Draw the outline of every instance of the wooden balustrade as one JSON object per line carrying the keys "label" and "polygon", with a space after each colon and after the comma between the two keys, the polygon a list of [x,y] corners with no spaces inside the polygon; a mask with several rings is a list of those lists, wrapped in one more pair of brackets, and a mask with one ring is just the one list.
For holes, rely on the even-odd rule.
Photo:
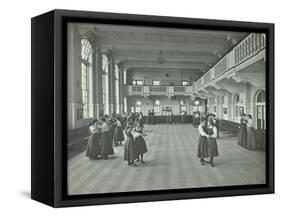
{"label": "wooden balustrade", "polygon": [[150,92],[153,93],[166,93],[167,91],[167,87],[165,86],[150,86],[149,89]]}
{"label": "wooden balustrade", "polygon": [[185,87],[183,86],[174,86],[174,92],[183,92],[181,93],[185,92]]}
{"label": "wooden balustrade", "polygon": [[266,47],[266,35],[263,33],[251,33],[232,50],[225,56],[207,72],[193,84],[193,91],[197,90],[201,87],[206,85],[215,78],[222,74],[229,69],[237,65],[251,57]]}
{"label": "wooden balustrade", "polygon": [[130,85],[126,85],[124,90],[126,94],[131,95],[165,95],[169,96],[174,95],[187,95],[192,93],[192,86],[146,86]]}
{"label": "wooden balustrade", "polygon": [[236,46],[234,50],[235,54],[235,64],[239,64],[241,62],[245,60],[259,51],[264,48],[266,43],[265,40],[265,34],[261,33],[252,33],[240,43]]}
{"label": "wooden balustrade", "polygon": [[227,68],[227,58],[225,57],[219,61],[214,67],[214,71],[216,77],[217,76],[224,72]]}
{"label": "wooden balustrade", "polygon": [[143,91],[143,87],[141,86],[132,86],[132,91],[135,92],[142,92]]}

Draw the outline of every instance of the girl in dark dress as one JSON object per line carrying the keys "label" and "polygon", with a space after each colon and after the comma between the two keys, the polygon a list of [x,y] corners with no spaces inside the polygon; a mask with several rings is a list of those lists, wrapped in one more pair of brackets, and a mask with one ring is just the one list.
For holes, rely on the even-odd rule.
{"label": "girl in dark dress", "polygon": [[123,140],[124,142],[124,137],[122,128],[122,124],[121,124],[120,120],[117,119],[116,122],[116,126],[114,134],[114,139],[113,137],[115,145],[115,146],[122,145]]}
{"label": "girl in dark dress", "polygon": [[109,128],[109,132],[112,144],[114,143],[114,135],[116,127],[116,121],[115,117],[112,117],[109,122],[110,123]]}
{"label": "girl in dark dress", "polygon": [[214,167],[214,163],[213,158],[218,156],[219,155],[218,150],[217,141],[216,143],[217,133],[217,128],[213,120],[211,118],[208,122],[208,125],[206,131],[207,134],[208,152],[210,159],[209,163],[210,163],[212,167]]}
{"label": "girl in dark dress", "polygon": [[123,131],[126,127],[127,125],[127,117],[125,113],[123,113],[121,119],[121,123]]}
{"label": "girl in dark dress", "polygon": [[92,121],[91,121],[89,129],[90,133],[90,138],[89,136],[87,147],[85,156],[88,157],[89,157],[90,160],[97,159],[99,159],[99,155],[101,155],[101,151],[100,136],[100,130],[98,126],[98,120],[96,119]]}
{"label": "girl in dark dress", "polygon": [[244,114],[241,115],[240,124],[241,122],[240,127],[240,131],[238,137],[238,145],[239,145],[246,148],[247,146],[247,124],[246,115]]}
{"label": "girl in dark dress", "polygon": [[114,154],[114,150],[113,150],[111,137],[109,131],[109,125],[105,118],[102,118],[101,121],[102,122],[101,127],[101,155],[104,160],[108,159],[108,155],[112,155]]}
{"label": "girl in dark dress", "polygon": [[124,160],[128,161],[128,165],[134,165],[136,168],[135,160],[137,159],[138,155],[135,142],[133,137],[133,123],[131,122],[128,123],[128,127],[125,131],[127,137],[125,145],[124,156]]}
{"label": "girl in dark dress", "polygon": [[135,142],[137,150],[138,158],[137,156],[137,161],[139,161],[139,160],[143,163],[144,163],[143,158],[143,154],[147,152],[148,151],[147,148],[146,143],[143,137],[144,136],[146,136],[143,133],[143,127],[141,123],[137,123],[137,124],[134,130],[135,132],[134,139],[135,137]]}
{"label": "girl in dark dress", "polygon": [[247,115],[246,120],[247,118],[247,148],[250,150],[255,150],[257,148],[256,143],[255,129],[254,129],[252,121],[252,117],[251,115]]}
{"label": "girl in dark dress", "polygon": [[202,165],[205,165],[206,161],[203,159],[209,157],[208,148],[207,140],[207,136],[208,136],[205,131],[206,129],[206,119],[202,119],[201,122],[198,127],[199,134],[199,138],[198,147],[197,157],[200,158],[200,161]]}

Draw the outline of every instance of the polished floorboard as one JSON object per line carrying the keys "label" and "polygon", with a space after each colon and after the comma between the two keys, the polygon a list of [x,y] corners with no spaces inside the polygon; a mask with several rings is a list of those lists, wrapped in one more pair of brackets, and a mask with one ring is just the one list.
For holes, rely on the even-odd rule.
{"label": "polished floorboard", "polygon": [[85,157],[85,152],[79,154],[68,160],[68,194],[72,195],[79,194],[89,194],[115,192],[139,191],[148,190],[171,189],[204,187],[217,186],[225,186],[255,184],[261,184],[265,183],[265,151],[250,151],[237,145],[237,138],[221,134],[221,137],[217,140],[219,151],[219,155],[215,160],[215,168],[208,165],[202,166],[197,157],[197,150],[198,132],[191,124],[160,124],[158,125],[145,125],[145,131],[147,135],[145,138],[149,152],[144,155],[145,163],[134,167],[128,166],[126,161],[123,160],[124,146],[114,147],[115,155],[106,160],[90,160]]}

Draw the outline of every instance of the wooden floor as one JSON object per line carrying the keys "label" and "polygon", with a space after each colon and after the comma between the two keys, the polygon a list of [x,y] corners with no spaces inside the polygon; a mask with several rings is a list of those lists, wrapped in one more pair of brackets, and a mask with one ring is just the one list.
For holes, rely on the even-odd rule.
{"label": "wooden floor", "polygon": [[137,168],[128,166],[126,161],[123,160],[123,152],[124,146],[120,147],[115,147],[115,155],[107,160],[90,160],[84,156],[84,152],[68,160],[68,192],[70,195],[77,194],[82,194],[135,191],[167,189],[188,188],[214,186],[222,186],[252,184],[261,184],[265,183],[265,153],[262,151],[249,151],[237,145],[237,138],[231,137],[224,135],[218,139],[219,157],[215,158],[215,168],[208,165],[202,166],[196,156],[197,150],[198,132],[192,125],[186,124],[180,124],[174,125],[162,124],[160,125],[145,125],[145,130],[148,134],[146,140],[149,152],[144,155],[145,164],[139,164]]}

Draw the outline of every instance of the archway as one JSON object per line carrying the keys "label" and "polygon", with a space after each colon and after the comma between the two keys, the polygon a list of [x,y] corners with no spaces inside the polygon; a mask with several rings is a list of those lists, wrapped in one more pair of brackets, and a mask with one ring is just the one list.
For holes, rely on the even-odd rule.
{"label": "archway", "polygon": [[266,107],[265,102],[266,97],[265,90],[259,90],[256,95],[254,104],[255,106],[254,110],[256,114],[255,116],[256,124],[257,129],[265,130],[266,128]]}
{"label": "archway", "polygon": [[234,95],[233,106],[233,119],[237,121],[241,120],[240,119],[240,116],[243,112],[244,114],[244,108],[241,103],[240,96],[238,93]]}

